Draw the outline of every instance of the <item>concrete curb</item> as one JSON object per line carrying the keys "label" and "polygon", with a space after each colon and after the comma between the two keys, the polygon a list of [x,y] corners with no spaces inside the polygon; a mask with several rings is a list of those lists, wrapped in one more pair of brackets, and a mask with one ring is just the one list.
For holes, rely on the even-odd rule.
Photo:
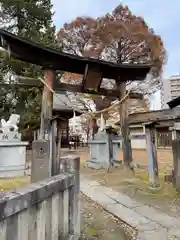
{"label": "concrete curb", "polygon": [[133,228],[137,230],[137,240],[150,240],[154,239],[167,240],[180,240],[180,219],[174,218],[167,215],[158,211],[151,207],[142,204],[137,202],[126,195],[115,191],[107,187],[101,186],[98,182],[89,180],[83,176],[81,176],[81,187],[80,185],[81,192],[103,207],[106,210],[121,220],[129,225]]}

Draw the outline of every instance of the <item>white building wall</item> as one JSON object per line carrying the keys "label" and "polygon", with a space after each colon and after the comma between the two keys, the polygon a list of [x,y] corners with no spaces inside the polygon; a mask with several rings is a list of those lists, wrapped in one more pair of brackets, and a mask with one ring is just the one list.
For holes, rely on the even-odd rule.
{"label": "white building wall", "polygon": [[167,104],[167,102],[171,100],[170,84],[170,83],[169,79],[163,79],[162,82],[161,97],[161,108],[163,109],[167,109],[169,108]]}
{"label": "white building wall", "polygon": [[161,98],[161,107],[162,109],[166,109],[169,108],[167,104],[166,103],[174,99],[175,98],[180,96],[180,75],[176,75],[178,76],[171,76],[171,77],[167,79],[163,79],[162,81]]}
{"label": "white building wall", "polygon": [[[145,128],[141,125],[134,126],[136,125],[130,127],[130,135],[133,136],[139,136],[139,138],[135,139],[131,139],[131,145],[132,149],[146,149],[146,143],[145,132]],[[122,148],[122,142],[121,140],[120,145]],[[143,137],[140,137],[141,136]]]}
{"label": "white building wall", "polygon": [[133,136],[133,135],[135,136],[139,136],[139,138],[137,139],[132,139],[131,141],[131,145],[133,149],[146,149],[146,144],[145,133],[145,129],[142,125],[141,127],[138,127],[130,128],[130,135]]}

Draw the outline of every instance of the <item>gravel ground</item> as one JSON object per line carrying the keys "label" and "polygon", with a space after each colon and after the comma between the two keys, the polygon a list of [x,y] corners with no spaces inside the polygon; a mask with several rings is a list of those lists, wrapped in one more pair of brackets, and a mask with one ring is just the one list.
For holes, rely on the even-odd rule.
{"label": "gravel ground", "polygon": [[129,240],[136,239],[136,231],[128,226],[127,224],[123,223],[107,212],[100,206],[96,204],[88,198],[82,194],[81,195],[81,240]]}

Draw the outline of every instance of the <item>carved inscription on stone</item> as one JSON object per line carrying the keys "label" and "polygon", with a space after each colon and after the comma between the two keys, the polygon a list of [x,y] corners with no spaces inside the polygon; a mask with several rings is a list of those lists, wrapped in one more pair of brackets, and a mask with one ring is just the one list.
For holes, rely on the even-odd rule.
{"label": "carved inscription on stone", "polygon": [[21,141],[21,134],[16,132],[9,132],[5,133],[0,133],[0,141]]}

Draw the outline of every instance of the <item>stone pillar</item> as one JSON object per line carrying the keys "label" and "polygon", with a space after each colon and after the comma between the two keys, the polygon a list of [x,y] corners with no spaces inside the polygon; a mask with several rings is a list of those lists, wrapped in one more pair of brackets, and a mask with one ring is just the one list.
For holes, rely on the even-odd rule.
{"label": "stone pillar", "polygon": [[172,173],[173,181],[174,185],[177,190],[180,190],[180,122],[176,122],[172,128],[171,127],[172,133],[172,143],[173,161],[173,169]]}
{"label": "stone pillar", "polygon": [[149,182],[151,187],[159,187],[159,183],[158,168],[157,151],[156,146],[156,142],[155,137],[156,139],[155,132],[155,128],[153,123],[145,125],[146,139],[147,150],[148,160],[148,164]]}
{"label": "stone pillar", "polygon": [[40,181],[45,179],[51,177],[51,170],[52,168],[51,161],[49,161],[50,157],[50,145],[48,140],[37,140],[32,143],[32,153],[33,153],[31,169],[31,181],[32,183]]}
{"label": "stone pillar", "polygon": [[52,176],[54,176],[54,175],[58,174],[57,169],[57,148],[56,144],[57,130],[57,120],[55,117],[53,120],[52,118],[51,124],[50,141],[50,160],[52,164],[51,167],[52,165]]}
{"label": "stone pillar", "polygon": [[[61,133],[61,121],[59,118],[57,121],[57,145],[56,143],[57,149],[57,165],[60,161],[61,147],[61,136],[62,138]],[[69,139],[69,133],[68,135],[68,141]]]}
{"label": "stone pillar", "polygon": [[69,216],[70,220],[69,223],[69,227],[70,235],[72,235],[74,236],[73,240],[78,240],[80,237],[80,158],[78,157],[72,156],[71,155],[67,156],[61,157],[61,163],[60,170],[59,168],[60,173],[69,173],[74,175],[74,185],[71,189],[70,191],[69,202]]}
{"label": "stone pillar", "polygon": [[31,181],[34,182],[42,180],[51,176],[52,160],[52,145],[50,145],[51,131],[52,106],[53,104],[53,94],[49,88],[53,88],[53,82],[55,78],[55,73],[51,70],[46,70],[44,74],[44,80],[47,85],[48,86],[44,85],[43,93],[42,97],[41,118],[40,132],[38,140],[34,141],[32,145],[33,156],[32,160],[31,175]]}

